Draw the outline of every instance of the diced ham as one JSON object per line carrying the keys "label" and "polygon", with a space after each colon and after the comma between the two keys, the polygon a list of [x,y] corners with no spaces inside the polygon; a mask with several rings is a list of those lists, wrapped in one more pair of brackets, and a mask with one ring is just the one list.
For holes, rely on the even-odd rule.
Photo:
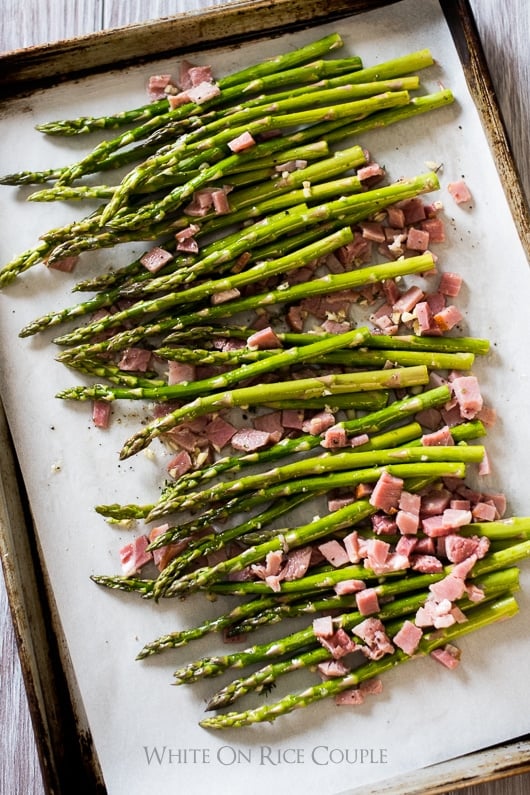
{"label": "diced ham", "polygon": [[318,544],[318,549],[327,561],[335,567],[340,567],[349,563],[349,558],[345,548],[338,540],[331,540],[319,545]]}
{"label": "diced ham", "polygon": [[356,593],[366,588],[366,584],[363,580],[355,579],[349,579],[338,582],[334,587],[334,590],[337,595],[344,595]]}
{"label": "diced ham", "polygon": [[405,620],[401,628],[392,638],[392,642],[408,655],[410,656],[414,654],[423,635],[422,629],[409,620]]}
{"label": "diced ham", "polygon": [[50,263],[46,260],[46,264],[48,268],[66,273],[72,272],[79,260],[79,255],[73,255],[75,256],[64,257],[54,261]]}
{"label": "diced ham", "polygon": [[462,578],[453,575],[455,574],[451,573],[439,581],[430,585],[429,589],[437,601],[441,602],[441,601],[446,599],[451,602],[461,598],[465,592],[465,584]]}
{"label": "diced ham", "polygon": [[334,631],[332,616],[328,615],[315,618],[312,624],[314,633],[316,637],[330,637],[333,635]]}
{"label": "diced ham", "polygon": [[365,695],[380,695],[383,691],[383,683],[381,679],[377,678],[373,678],[366,680],[362,681],[359,686],[360,691]]}
{"label": "diced ham", "polygon": [[357,650],[358,646],[353,639],[349,637],[347,633],[342,628],[338,628],[332,635],[328,637],[319,636],[319,641],[331,654],[334,659],[340,659]]}
{"label": "diced ham", "polygon": [[[392,535],[397,532],[397,524],[394,516],[392,517],[379,514],[375,514],[372,518],[372,526],[373,530],[376,535]],[[358,494],[358,498],[360,498]]]}
{"label": "diced ham", "polygon": [[191,102],[200,105],[214,98],[219,96],[221,92],[219,86],[216,84],[205,80],[186,89],[186,94]]}
{"label": "diced ham", "polygon": [[458,403],[460,414],[465,419],[473,419],[482,408],[483,404],[483,400],[480,391],[478,380],[475,376],[461,376],[454,378],[451,384],[452,391]]}
{"label": "diced ham", "polygon": [[167,465],[167,472],[172,478],[177,479],[182,475],[191,470],[193,466],[192,460],[187,450],[182,450],[172,458]]}
{"label": "diced ham", "polygon": [[429,218],[420,222],[420,228],[424,231],[428,232],[429,236],[429,243],[444,243],[446,238],[445,233],[445,226],[443,220],[438,218]]}
{"label": "diced ham", "polygon": [[448,183],[447,188],[448,192],[456,203],[459,204],[471,201],[472,198],[471,193],[465,181],[462,179],[457,181]]}
{"label": "diced ham", "polygon": [[459,309],[454,305],[452,304],[445,307],[439,311],[433,314],[433,320],[437,327],[443,332],[449,331],[462,321],[463,316]]}
{"label": "diced ham", "polygon": [[357,169],[357,176],[361,182],[369,180],[373,182],[374,180],[378,180],[385,176],[385,170],[377,163],[373,162]]}
{"label": "diced ham", "polygon": [[409,250],[424,252],[428,249],[430,240],[429,239],[429,232],[423,229],[419,229],[415,227],[410,227],[407,235],[406,246]]}
{"label": "diced ham", "polygon": [[259,350],[275,348],[282,348],[282,343],[270,325],[256,332],[248,337],[247,342],[247,347],[251,350]]}
{"label": "diced ham", "polygon": [[171,84],[171,74],[157,74],[155,75],[151,75],[148,80],[147,89],[148,94],[151,100],[155,100],[163,98],[167,96],[165,89]]}
{"label": "diced ham", "polygon": [[94,400],[92,404],[92,417],[95,427],[102,429],[105,429],[109,427],[111,411],[111,403],[108,401],[98,400]]}
{"label": "diced ham", "polygon": [[343,543],[347,553],[348,557],[350,563],[358,563],[361,559],[359,543],[359,536],[357,531],[353,531],[347,535],[343,539]]}
{"label": "diced ham", "polygon": [[369,442],[369,438],[368,434],[359,434],[350,438],[350,447],[358,447],[363,445]]}
{"label": "diced ham", "polygon": [[454,439],[448,426],[445,425],[432,432],[422,436],[422,445],[427,446],[454,446]]}
{"label": "diced ham", "polygon": [[205,65],[196,66],[194,65],[189,65],[187,69],[187,76],[189,79],[188,87],[199,85],[204,82],[213,83],[212,69],[211,66]]}
{"label": "diced ham", "polygon": [[292,550],[288,553],[281,571],[281,579],[285,581],[293,581],[299,579],[305,575],[310,565],[313,552],[312,547],[308,546]]}
{"label": "diced ham", "polygon": [[347,433],[344,427],[340,425],[334,425],[326,430],[321,445],[327,449],[336,449],[344,447],[348,444],[348,438]]}
{"label": "diced ham", "polygon": [[392,307],[392,311],[401,313],[404,312],[411,312],[414,308],[424,297],[424,292],[417,286],[411,286],[403,293],[400,296],[395,302]]}
{"label": "diced ham", "polygon": [[349,673],[350,669],[340,660],[330,660],[318,664],[317,668],[320,675],[325,679],[337,677],[341,677]]}
{"label": "diced ham", "polygon": [[366,588],[356,594],[356,603],[360,614],[364,616],[372,615],[378,612],[380,608],[378,598],[377,591],[373,588]]}
{"label": "diced ham", "polygon": [[302,430],[303,422],[303,411],[292,409],[286,409],[282,411],[282,424],[285,429]]}
{"label": "diced ham", "polygon": [[481,501],[474,506],[472,510],[472,516],[475,521],[494,521],[497,515],[497,510],[495,504],[483,502]]}
{"label": "diced ham", "polygon": [[444,272],[441,277],[438,289],[441,293],[450,297],[455,297],[459,294],[463,280],[459,274],[454,272]]}
{"label": "diced ham", "polygon": [[120,548],[119,553],[123,574],[127,577],[136,574],[141,568],[152,560],[152,553],[145,551],[150,541],[146,535],[142,535],[137,537],[131,542]]}
{"label": "diced ham", "polygon": [[125,349],[118,363],[118,368],[124,371],[146,372],[149,366],[151,358],[151,351],[141,348],[132,347]]}
{"label": "diced ham", "polygon": [[257,417],[253,420],[253,424],[256,429],[267,432],[273,436],[279,441],[283,434],[284,429],[282,423],[282,411],[275,411]]}
{"label": "diced ham", "polygon": [[270,444],[271,440],[271,436],[269,433],[252,428],[243,428],[235,432],[231,439],[231,444],[234,449],[245,453],[258,450]]}
{"label": "diced ham", "polygon": [[233,437],[236,432],[236,428],[219,415],[218,415],[205,426],[205,435],[212,446],[218,450],[221,450]]}
{"label": "diced ham", "polygon": [[391,227],[400,228],[405,228],[405,215],[404,210],[393,205],[390,205],[386,210],[387,214],[388,222]]}
{"label": "diced ham", "polygon": [[306,433],[317,436],[325,432],[329,428],[335,424],[335,417],[331,412],[323,411],[316,414],[308,420],[303,423],[302,429]]}
{"label": "diced ham", "polygon": [[451,529],[462,527],[472,522],[472,516],[471,511],[448,508],[446,508],[442,515],[444,525]]}
{"label": "diced ham", "polygon": [[403,480],[390,475],[387,471],[383,471],[375,485],[369,500],[371,505],[384,511],[389,512],[393,509],[397,508],[403,487]]}
{"label": "diced ham", "polygon": [[416,554],[411,557],[411,566],[413,570],[423,574],[439,573],[443,570],[443,566],[440,560],[436,556],[429,554]]}
{"label": "diced ham", "polygon": [[228,146],[232,152],[236,153],[244,151],[254,146],[256,142],[252,135],[247,131],[228,142]]}
{"label": "diced ham", "polygon": [[213,306],[218,305],[230,301],[239,297],[241,292],[236,288],[232,288],[216,293],[211,296],[211,302]]}
{"label": "diced ham", "polygon": [[386,654],[392,654],[395,650],[387,634],[383,622],[376,618],[372,617],[366,619],[353,628],[353,633],[363,641],[367,645],[362,649],[369,658],[375,660],[380,659]]}
{"label": "diced ham", "polygon": [[168,361],[168,385],[180,384],[192,382],[196,379],[196,368],[194,364],[190,363],[173,361]]}
{"label": "diced ham", "polygon": [[423,221],[426,217],[426,210],[423,202],[420,197],[415,197],[398,202],[396,206],[403,211],[405,223],[406,226],[414,224]]}
{"label": "diced ham", "polygon": [[230,213],[231,210],[228,198],[227,190],[224,188],[219,188],[212,191],[212,201],[214,210],[217,215],[224,215]]}
{"label": "diced ham", "polygon": [[166,264],[173,259],[173,255],[169,252],[159,246],[155,246],[145,253],[140,259],[141,264],[151,273],[155,273],[161,269]]}
{"label": "diced ham", "polygon": [[460,653],[457,648],[449,644],[447,646],[433,650],[430,654],[432,658],[446,667],[451,670],[455,669],[458,665],[460,661]]}
{"label": "diced ham", "polygon": [[[160,572],[167,566],[169,562],[182,552],[188,546],[189,539],[185,538],[173,543],[166,544],[152,551],[153,561]],[[169,529],[168,523],[152,528],[149,534],[149,542],[153,541]]]}
{"label": "diced ham", "polygon": [[384,243],[386,239],[384,229],[381,223],[370,221],[365,221],[360,224],[361,231],[364,238],[373,242]]}
{"label": "diced ham", "polygon": [[187,237],[178,242],[176,247],[177,251],[182,252],[194,254],[199,252],[199,248],[198,244],[195,238],[191,237]]}
{"label": "diced ham", "polygon": [[364,693],[358,688],[354,688],[340,692],[334,698],[334,702],[336,706],[358,706],[364,704]]}

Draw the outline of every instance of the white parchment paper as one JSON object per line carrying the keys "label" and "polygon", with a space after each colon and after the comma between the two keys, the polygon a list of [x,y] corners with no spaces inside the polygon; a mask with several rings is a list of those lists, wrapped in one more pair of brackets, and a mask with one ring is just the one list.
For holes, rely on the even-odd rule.
{"label": "white parchment paper", "polygon": [[[528,627],[530,575],[524,563],[519,617],[461,640],[463,663],[452,673],[429,660],[416,661],[384,676],[384,694],[350,710],[325,702],[266,725],[214,734],[199,728],[204,701],[226,678],[178,688],[171,687],[173,669],[190,659],[224,650],[215,636],[140,664],[133,659],[142,646],[161,634],[195,624],[223,611],[222,601],[212,605],[201,597],[156,605],[135,596],[99,588],[88,579],[92,573],[119,573],[118,548],[131,537],[131,531],[111,527],[93,511],[98,503],[154,502],[164,479],[168,453],[155,442],[151,458],[142,454],[120,464],[117,455],[125,439],[139,426],[147,407],[115,408],[110,429],[100,432],[92,426],[89,404],[64,403],[53,397],[60,389],[79,382],[79,376],[55,361],[54,331],[24,341],[16,336],[23,325],[46,311],[76,302],[68,290],[84,274],[129,261],[149,246],[140,244],[86,255],[71,277],[38,266],[0,294],[1,392],[20,459],[74,669],[110,795],[144,791],[198,795],[215,785],[215,792],[233,795],[290,791],[307,795],[349,791],[523,734],[530,729],[530,690],[524,686],[530,671]],[[429,46],[437,64],[420,75],[425,89],[436,90],[440,83],[452,89],[458,99],[452,107],[364,136],[361,142],[386,169],[391,180],[426,172],[433,161],[441,164],[441,190],[432,197],[444,202],[448,241],[438,248],[441,268],[461,273],[466,283],[457,303],[465,315],[462,333],[490,338],[493,351],[475,366],[486,402],[497,410],[499,418],[486,443],[494,471],[480,483],[483,490],[507,492],[510,514],[529,514],[527,389],[530,370],[530,272],[476,111],[470,97],[447,26],[435,0],[406,1],[332,25],[207,56],[218,76],[338,29],[349,52],[359,54],[367,66]],[[95,141],[47,138],[35,132],[34,125],[55,118],[110,112],[143,104],[148,74],[175,70],[176,60],[111,74],[40,93],[11,105],[1,122],[0,172],[57,166],[76,161]],[[86,215],[94,205],[25,204],[29,189],[0,188],[0,248],[2,264],[35,243],[40,233]],[[472,208],[452,203],[446,184],[463,176],[473,194]]]}

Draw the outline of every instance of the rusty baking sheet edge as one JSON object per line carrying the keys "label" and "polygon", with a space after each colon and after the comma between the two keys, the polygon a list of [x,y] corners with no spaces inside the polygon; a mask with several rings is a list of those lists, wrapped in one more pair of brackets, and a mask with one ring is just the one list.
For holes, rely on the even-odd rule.
{"label": "rusty baking sheet edge", "polygon": [[[80,795],[105,795],[105,787],[82,711],[75,697],[75,684],[69,675],[66,648],[39,554],[30,516],[25,508],[24,493],[7,424],[0,401],[0,441],[3,450],[0,497],[0,551],[47,793],[70,795],[73,786]],[[335,0],[332,11],[323,0],[244,0],[239,3],[130,26],[0,55],[0,98],[19,97],[70,80],[190,51],[211,49],[309,27],[396,3],[400,0]],[[525,252],[530,258],[530,217],[469,4],[466,0],[439,0],[457,49],[470,90],[476,103]],[[410,776],[382,782],[367,795],[432,795],[530,771],[530,738],[525,737],[416,772],[414,782]],[[23,581],[15,561],[24,561],[26,576]],[[251,23],[259,16],[259,30]],[[81,59],[84,64],[82,71],[76,65]],[[26,535],[19,530],[24,524]]]}

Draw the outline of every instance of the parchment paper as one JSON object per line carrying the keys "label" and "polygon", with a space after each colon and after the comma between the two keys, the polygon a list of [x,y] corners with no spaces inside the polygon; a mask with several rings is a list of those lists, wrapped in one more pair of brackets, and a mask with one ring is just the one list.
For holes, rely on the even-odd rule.
{"label": "parchment paper", "polygon": [[[454,673],[429,660],[415,661],[384,675],[384,694],[354,709],[340,708],[325,702],[266,725],[214,734],[199,728],[205,698],[225,681],[224,677],[187,687],[172,688],[172,672],[186,660],[226,650],[215,636],[140,664],[133,659],[145,642],[223,611],[223,601],[211,605],[201,596],[183,602],[170,600],[157,605],[134,596],[99,588],[88,579],[92,573],[119,573],[118,548],[137,532],[110,526],[93,511],[97,503],[153,502],[163,482],[168,454],[158,442],[152,445],[152,457],[141,454],[120,464],[117,452],[145,415],[146,407],[115,407],[110,429],[101,432],[92,426],[89,404],[62,403],[53,395],[81,378],[55,361],[54,330],[26,341],[16,337],[21,326],[50,309],[76,302],[68,290],[84,274],[129,261],[149,246],[140,244],[86,255],[71,277],[38,266],[0,294],[1,391],[16,445],[74,669],[110,795],[150,792],[200,794],[210,789],[227,794],[286,792],[311,794],[356,792],[381,780],[524,734],[530,729],[529,649],[528,628],[530,572],[524,563],[519,617],[462,639],[463,662]],[[436,90],[440,82],[453,90],[458,101],[452,107],[364,136],[361,142],[386,169],[391,180],[428,171],[430,162],[442,163],[440,191],[431,197],[444,202],[448,241],[438,248],[441,268],[461,273],[466,283],[457,303],[465,315],[463,333],[490,338],[493,351],[475,366],[486,402],[497,410],[499,420],[486,441],[493,472],[479,484],[483,490],[507,492],[508,514],[530,514],[527,483],[530,272],[476,111],[469,95],[451,37],[435,0],[407,1],[336,24],[207,56],[218,76],[338,29],[349,52],[361,55],[366,66],[428,46],[438,63],[420,75],[425,89]],[[175,70],[176,60],[111,74],[50,90],[12,104],[1,125],[0,172],[65,165],[76,160],[96,139],[49,139],[34,131],[34,125],[51,119],[109,112],[144,104],[146,80],[151,73]],[[25,204],[30,189],[0,189],[1,262],[34,245],[40,233],[87,214],[95,205]],[[473,194],[472,208],[454,205],[445,186],[463,175]]]}

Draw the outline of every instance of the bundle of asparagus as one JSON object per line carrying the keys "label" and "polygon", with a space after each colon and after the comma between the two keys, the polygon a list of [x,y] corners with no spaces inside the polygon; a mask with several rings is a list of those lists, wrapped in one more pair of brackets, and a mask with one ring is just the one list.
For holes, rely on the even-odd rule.
{"label": "bundle of asparagus", "polygon": [[[56,121],[38,127],[46,135],[66,136],[126,128],[68,167],[8,175],[0,181],[4,185],[53,184],[30,195],[30,201],[98,201],[91,215],[50,232],[0,270],[2,288],[38,263],[69,271],[82,253],[131,241],[150,242],[151,248],[127,266],[78,282],[73,291],[92,293],[88,299],[37,318],[19,332],[24,337],[86,317],[90,320],[55,337],[61,363],[99,382],[61,390],[59,399],[92,402],[99,425],[105,426],[115,402],[143,400],[155,405],[155,417],[123,443],[121,459],[132,457],[158,438],[171,448],[180,429],[233,412],[300,412],[307,419],[325,412],[340,443],[309,424],[249,451],[227,450],[229,443],[195,447],[185,470],[178,470],[151,504],[96,506],[108,521],[162,523],[141,535],[143,556],[121,575],[93,575],[96,584],[137,593],[150,603],[199,591],[245,597],[245,601],[213,620],[159,638],[141,649],[139,659],[186,644],[213,631],[236,637],[293,616],[332,616],[332,634],[342,630],[364,658],[302,691],[263,706],[203,720],[204,727],[221,728],[271,720],[294,709],[351,690],[401,662],[451,645],[457,637],[517,612],[518,562],[529,554],[530,519],[501,519],[502,509],[491,495],[470,496],[458,519],[437,534],[486,541],[459,561],[441,552],[432,569],[424,570],[405,554],[399,567],[376,570],[366,554],[336,561],[322,557],[323,546],[362,537],[366,549],[383,542],[390,557],[400,553],[400,538],[411,545],[432,541],[418,512],[416,529],[406,532],[396,524],[400,498],[385,509],[373,495],[386,476],[411,498],[446,495],[463,486],[469,470],[485,462],[485,447],[475,442],[487,434],[478,409],[452,423],[442,445],[429,442],[424,418],[434,410],[440,424],[455,395],[448,374],[470,374],[475,358],[489,352],[488,340],[442,334],[443,326],[422,336],[414,310],[400,311],[389,333],[358,323],[341,307],[330,331],[318,316],[312,328],[285,325],[289,310],[315,297],[352,295],[358,306],[391,294],[396,307],[408,278],[436,273],[436,260],[430,250],[412,250],[379,263],[352,256],[345,267],[334,270],[329,265],[390,210],[441,188],[435,171],[377,186],[361,137],[365,132],[441,108],[453,101],[451,90],[412,95],[421,85],[416,72],[434,64],[428,49],[367,68],[357,57],[329,58],[343,43],[336,34],[208,83],[215,89],[197,102],[167,81],[166,95],[146,105],[110,116]],[[266,661],[265,667],[226,686],[209,701],[208,709],[223,708],[250,691],[264,691],[284,673],[326,664],[337,655],[312,624],[297,633],[229,655],[199,660],[175,672],[177,684]],[[451,622],[419,631],[415,647],[405,650],[397,640],[431,598],[433,585],[457,576],[461,562],[471,563],[463,579],[468,589],[455,596]],[[359,626],[368,614],[388,641],[384,655],[375,660]],[[306,555],[306,569],[296,576],[267,577],[269,561],[285,566],[297,549]],[[93,184],[84,177],[125,167],[131,167],[117,184]],[[252,344],[257,327],[269,323],[273,344]],[[171,363],[187,365],[194,376],[169,382]],[[384,514],[393,521],[382,542],[374,520]],[[312,519],[301,524],[288,513],[302,506]],[[358,592],[374,596],[377,606],[366,613]],[[322,509],[322,499],[346,496],[345,504]],[[159,563],[152,577],[139,577],[141,567]],[[216,367],[215,374],[196,376],[199,367]],[[210,204],[196,208],[205,194]],[[479,520],[486,505],[489,521]]]}

